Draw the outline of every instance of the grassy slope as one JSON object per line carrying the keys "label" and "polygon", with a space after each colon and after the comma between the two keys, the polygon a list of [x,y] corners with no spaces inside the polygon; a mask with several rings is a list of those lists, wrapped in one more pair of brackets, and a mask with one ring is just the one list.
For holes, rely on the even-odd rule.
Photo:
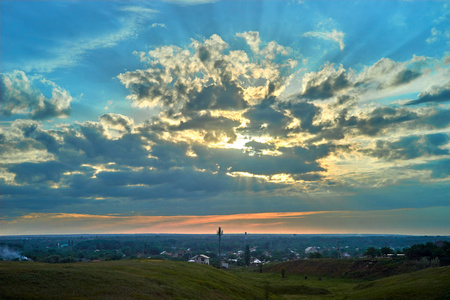
{"label": "grassy slope", "polygon": [[182,262],[145,260],[124,260],[105,262],[66,264],[52,264],[21,262],[0,262],[0,298],[5,299],[62,299],[202,299],[246,299],[263,298],[260,290],[248,285],[236,276],[209,266]]}
{"label": "grassy slope", "polygon": [[342,299],[350,293],[362,280],[352,280],[337,278],[322,277],[322,281],[319,281],[317,276],[309,276],[306,281],[302,275],[291,274],[287,274],[286,278],[282,279],[280,273],[272,273],[266,272],[261,274],[257,272],[247,272],[243,271],[236,274],[244,279],[245,277],[249,283],[250,282],[264,291],[268,288],[270,295],[270,299],[312,299]]}
{"label": "grassy slope", "polygon": [[309,275],[322,276],[329,276],[353,279],[376,279],[388,276],[397,275],[415,271],[416,267],[410,261],[404,260],[381,259],[377,260],[351,260],[343,259],[339,260],[333,259],[312,259],[308,260],[299,260],[291,261],[270,265],[264,269],[268,270],[266,271],[280,273],[280,269],[284,267],[291,274]]}
{"label": "grassy slope", "polygon": [[347,299],[434,299],[450,299],[450,266],[445,267],[431,268],[415,272],[385,278],[360,284],[355,287],[354,291]]}
{"label": "grassy slope", "polygon": [[221,271],[208,266],[182,262],[145,260],[125,260],[106,262],[66,264],[51,264],[20,262],[0,262],[0,299],[7,299],[62,299],[217,299],[265,299],[265,293],[268,289],[270,299],[437,299],[450,299],[450,267],[433,268],[411,273],[393,276],[373,281],[322,276],[322,281],[316,276],[309,274],[306,281],[303,274],[295,274],[287,272],[287,277],[283,280],[279,272],[265,272],[261,274],[252,268],[244,268],[231,271]]}
{"label": "grassy slope", "polygon": [[285,279],[281,279],[281,275],[276,273],[266,273],[260,274],[254,272],[240,275],[251,279],[253,283],[263,289],[266,282],[269,283],[269,289],[272,299],[384,299],[450,299],[450,267],[431,268],[410,273],[392,276],[372,281],[365,281],[358,279],[348,279],[332,277],[322,277],[319,282],[319,276],[309,276],[306,281],[303,275],[293,274],[288,274]]}

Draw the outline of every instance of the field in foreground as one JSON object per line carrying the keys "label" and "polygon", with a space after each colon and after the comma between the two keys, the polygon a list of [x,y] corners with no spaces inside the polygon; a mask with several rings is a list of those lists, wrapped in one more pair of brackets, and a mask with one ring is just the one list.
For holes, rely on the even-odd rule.
{"label": "field in foreground", "polygon": [[237,277],[209,266],[183,262],[147,260],[122,260],[118,261],[64,264],[55,264],[20,262],[0,262],[0,298],[5,299],[144,299],[253,299],[255,294],[256,299],[263,297],[261,292],[256,288],[247,284]]}
{"label": "field in foreground", "polygon": [[253,269],[243,269],[232,271],[222,271],[209,266],[182,262],[147,260],[123,260],[119,261],[66,264],[53,264],[22,262],[0,262],[0,299],[161,299],[450,299],[450,267],[435,268],[368,281],[336,277],[330,277],[311,275],[305,279],[303,274],[288,274],[283,280],[278,272],[265,272],[261,274]]}

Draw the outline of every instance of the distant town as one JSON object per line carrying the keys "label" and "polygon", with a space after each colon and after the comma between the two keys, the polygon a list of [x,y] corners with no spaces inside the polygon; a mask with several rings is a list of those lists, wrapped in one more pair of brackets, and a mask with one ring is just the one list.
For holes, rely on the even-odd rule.
{"label": "distant town", "polygon": [[[218,234],[197,234],[193,235],[177,234],[104,235],[90,235],[4,236],[0,237],[0,260],[22,260],[55,263],[82,262],[93,262],[106,260],[138,259],[143,258],[182,261],[211,265],[216,267],[229,268],[244,266],[259,266],[272,262],[280,262],[305,259],[334,258],[339,259],[390,257],[400,258],[413,255],[414,245],[422,245],[429,248],[437,253],[445,253],[450,251],[450,236],[365,235],[311,235],[291,234],[287,235],[253,234],[220,234],[220,249]],[[440,258],[439,255],[429,256],[430,262],[434,258]]]}

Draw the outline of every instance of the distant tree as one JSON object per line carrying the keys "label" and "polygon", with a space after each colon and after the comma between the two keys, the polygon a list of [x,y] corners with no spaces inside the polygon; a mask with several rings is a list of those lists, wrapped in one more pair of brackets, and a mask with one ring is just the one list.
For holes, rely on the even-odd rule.
{"label": "distant tree", "polygon": [[388,254],[392,254],[395,252],[389,247],[382,247],[380,250],[380,251],[383,256],[387,256]]}
{"label": "distant tree", "polygon": [[217,233],[217,234],[219,237],[219,265],[222,265],[220,264],[221,260],[221,237],[223,234],[223,229],[222,231],[221,227],[219,227]]}
{"label": "distant tree", "polygon": [[58,263],[61,257],[60,255],[52,255],[47,257],[46,256],[45,262],[52,263]]}
{"label": "distant tree", "polygon": [[427,257],[423,257],[419,260],[415,261],[415,264],[418,269],[424,269],[429,267],[430,265],[430,261]]}
{"label": "distant tree", "polygon": [[322,258],[322,255],[320,253],[316,252],[317,253],[311,253],[309,254],[309,258],[313,259],[316,258]]}
{"label": "distant tree", "polygon": [[60,263],[72,263],[77,262],[77,259],[71,256],[69,256],[61,258],[57,261]]}
{"label": "distant tree", "polygon": [[249,266],[250,264],[250,250],[249,245],[246,245],[244,256],[246,266]]}
{"label": "distant tree", "polygon": [[425,244],[417,244],[413,245],[409,248],[404,248],[404,252],[407,258],[411,260],[419,260],[424,257],[430,260],[435,259],[433,258],[438,258],[440,262],[440,265],[445,266],[450,264],[450,242],[442,241],[439,246],[436,244],[429,242]]}
{"label": "distant tree", "polygon": [[441,263],[440,264],[440,259],[438,257],[434,257],[436,258],[431,259],[430,264],[431,267],[439,267]]}
{"label": "distant tree", "polygon": [[434,257],[433,252],[436,252],[437,246],[432,243],[429,242],[425,244],[416,244],[412,246],[409,248],[404,249],[405,253],[406,256],[410,259],[418,260],[419,259],[423,257],[431,258]]}
{"label": "distant tree", "polygon": [[371,248],[368,248],[364,254],[364,255],[369,256],[373,258],[374,258],[381,255],[381,251],[378,249],[374,247],[369,247]]}

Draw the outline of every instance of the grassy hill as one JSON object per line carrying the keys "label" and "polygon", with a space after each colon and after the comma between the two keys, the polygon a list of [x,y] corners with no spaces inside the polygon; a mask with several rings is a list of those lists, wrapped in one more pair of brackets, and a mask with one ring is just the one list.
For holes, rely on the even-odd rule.
{"label": "grassy hill", "polygon": [[417,270],[417,268],[412,261],[404,260],[395,260],[389,259],[369,260],[353,259],[355,260],[343,259],[312,259],[308,260],[299,260],[291,261],[270,265],[265,268],[266,271],[280,273],[281,268],[285,268],[288,273],[292,274],[339,277],[339,278],[360,279],[375,279],[412,272]]}
{"label": "grassy hill", "polygon": [[[55,264],[0,261],[0,299],[273,299],[432,299],[450,299],[450,266],[430,269],[394,276],[371,281],[338,277],[319,276],[309,273],[306,280],[303,274],[287,271],[287,276],[283,279],[273,265],[273,272],[267,272],[267,268],[261,275],[256,268],[244,268],[227,271],[219,270],[209,266],[183,262],[148,260],[123,260],[118,261],[64,264]],[[316,270],[323,270],[325,264],[330,269],[330,263],[324,263],[319,260],[312,260],[307,262],[316,265]],[[341,260],[334,260],[337,269],[342,271],[340,264]]]}
{"label": "grassy hill", "polygon": [[400,300],[405,299],[450,299],[450,267],[431,268],[415,272],[385,278],[357,285],[354,290],[346,299],[396,299]]}
{"label": "grassy hill", "polygon": [[210,266],[184,262],[145,260],[124,260],[118,261],[64,264],[55,264],[20,262],[0,262],[0,299],[7,299],[165,299],[259,299],[263,298],[261,290],[245,283],[238,277],[226,272],[218,270]]}

